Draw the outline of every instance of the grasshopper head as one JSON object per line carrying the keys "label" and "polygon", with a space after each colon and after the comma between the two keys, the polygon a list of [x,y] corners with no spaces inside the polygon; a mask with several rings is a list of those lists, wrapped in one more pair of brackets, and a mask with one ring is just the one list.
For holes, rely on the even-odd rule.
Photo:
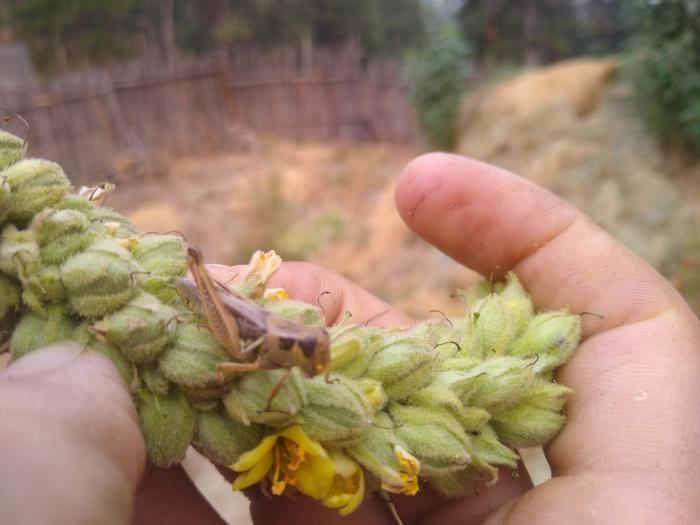
{"label": "grasshopper head", "polygon": [[321,329],[314,330],[313,334],[309,334],[302,338],[298,343],[302,351],[304,358],[299,365],[307,377],[313,377],[319,374],[327,372],[330,367],[330,339],[326,330]]}

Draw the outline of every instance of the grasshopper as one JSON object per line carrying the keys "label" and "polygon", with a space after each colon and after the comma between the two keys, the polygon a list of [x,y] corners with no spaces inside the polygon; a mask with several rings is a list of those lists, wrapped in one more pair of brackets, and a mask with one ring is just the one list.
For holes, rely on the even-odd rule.
{"label": "grasshopper", "polygon": [[[201,251],[197,247],[187,246],[187,262],[194,281],[180,277],[176,282],[176,288],[185,302],[199,307],[207,318],[212,333],[231,355],[241,362],[231,362],[219,363],[216,368],[221,382],[225,372],[240,372],[284,368],[285,372],[271,390],[267,402],[267,410],[276,395],[286,382],[293,367],[298,366],[309,378],[325,372],[326,382],[330,382],[330,337],[324,328],[311,327],[288,318],[273,314],[225,287],[212,279],[204,264]],[[242,339],[248,342],[242,346]]]}

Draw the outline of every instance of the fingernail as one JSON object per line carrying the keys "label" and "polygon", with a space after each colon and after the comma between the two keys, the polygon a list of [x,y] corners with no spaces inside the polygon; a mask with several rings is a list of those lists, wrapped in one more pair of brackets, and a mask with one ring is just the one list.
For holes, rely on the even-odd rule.
{"label": "fingernail", "polygon": [[63,342],[48,346],[30,353],[9,365],[0,375],[0,381],[9,381],[49,372],[62,368],[73,362],[84,352],[84,348],[79,344],[71,342]]}

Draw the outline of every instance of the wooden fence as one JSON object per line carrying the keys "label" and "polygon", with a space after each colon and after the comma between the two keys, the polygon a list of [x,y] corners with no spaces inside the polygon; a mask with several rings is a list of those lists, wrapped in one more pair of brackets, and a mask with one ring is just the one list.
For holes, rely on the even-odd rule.
{"label": "wooden fence", "polygon": [[[181,60],[172,71],[158,63],[136,62],[111,70],[90,71],[45,83],[33,83],[20,88],[0,89],[0,105],[8,113],[18,113],[29,123],[30,153],[60,162],[76,183],[132,176],[145,166],[154,169],[162,158],[205,152],[233,147],[237,134],[230,131],[241,128],[296,139],[364,140],[412,143],[420,141],[411,109],[406,99],[399,64],[388,61],[364,64],[358,46],[350,45],[338,50],[319,50],[307,58],[287,49],[266,53],[253,49],[244,49],[195,59]],[[27,135],[18,118],[1,126],[22,135]]]}

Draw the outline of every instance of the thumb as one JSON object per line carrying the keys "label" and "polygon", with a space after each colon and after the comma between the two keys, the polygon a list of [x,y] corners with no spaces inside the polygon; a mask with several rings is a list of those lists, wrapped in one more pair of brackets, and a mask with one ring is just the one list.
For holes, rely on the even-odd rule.
{"label": "thumb", "polygon": [[62,343],[30,353],[9,366],[0,376],[0,469],[2,476],[0,495],[0,523],[26,524],[31,523],[74,524],[124,524],[130,521],[133,503],[133,494],[142,473],[144,462],[144,446],[138,430],[135,409],[125,386],[111,362],[101,354],[70,343]]}

